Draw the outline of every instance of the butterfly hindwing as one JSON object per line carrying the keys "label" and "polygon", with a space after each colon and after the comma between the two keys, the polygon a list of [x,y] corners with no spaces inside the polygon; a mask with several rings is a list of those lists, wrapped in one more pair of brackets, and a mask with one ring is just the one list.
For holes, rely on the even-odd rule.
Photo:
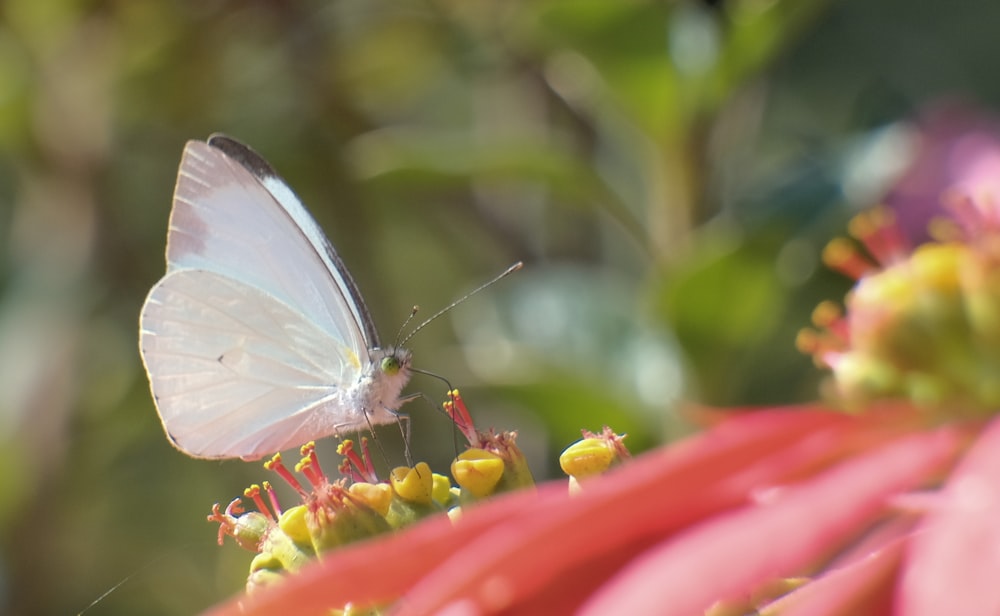
{"label": "butterfly hindwing", "polygon": [[355,353],[295,309],[262,290],[214,272],[199,270],[178,270],[167,275],[152,289],[142,312],[140,324],[140,345],[161,419],[169,435],[178,447],[197,457],[236,457],[253,458],[335,432],[334,416],[318,412],[337,397],[338,390],[357,380],[361,367]]}

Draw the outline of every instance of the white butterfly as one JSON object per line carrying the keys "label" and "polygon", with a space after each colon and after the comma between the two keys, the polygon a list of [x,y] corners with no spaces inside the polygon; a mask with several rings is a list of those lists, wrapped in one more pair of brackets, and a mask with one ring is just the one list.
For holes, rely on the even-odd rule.
{"label": "white butterfly", "polygon": [[360,292],[335,250],[299,200],[263,158],[243,144],[223,135],[212,135],[207,142],[188,141],[180,164],[168,230],[166,274],[150,291],[140,315],[140,350],[165,433],[176,447],[193,457],[254,459],[322,437],[397,422],[401,391],[410,377],[411,352],[400,348],[381,348],[378,335]]}

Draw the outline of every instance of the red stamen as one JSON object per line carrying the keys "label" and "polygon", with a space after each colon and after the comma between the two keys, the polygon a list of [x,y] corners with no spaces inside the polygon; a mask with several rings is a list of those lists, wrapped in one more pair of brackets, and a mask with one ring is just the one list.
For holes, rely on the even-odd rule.
{"label": "red stamen", "polygon": [[811,329],[805,328],[799,331],[796,337],[795,344],[797,349],[801,352],[808,355],[815,355],[821,346],[820,335],[817,331]]}
{"label": "red stamen", "polygon": [[850,332],[849,324],[844,317],[840,306],[829,300],[820,302],[814,310],[811,316],[812,322],[819,328],[825,329],[832,335],[832,339],[845,346],[849,338]]}
{"label": "red stamen", "polygon": [[244,491],[244,496],[253,500],[258,510],[271,520],[275,522],[275,519],[271,512],[266,505],[260,494],[260,486],[256,484],[253,484]]}
{"label": "red stamen", "polygon": [[880,207],[857,215],[849,223],[849,233],[861,242],[872,257],[880,264],[884,266],[900,261],[912,252],[909,242],[897,224],[894,213],[886,207]]}
{"label": "red stamen", "polygon": [[829,334],[830,343],[835,344],[837,349],[845,349],[849,346],[850,336],[850,324],[846,318],[841,318],[832,322],[826,327]]}
{"label": "red stamen", "polygon": [[207,516],[207,521],[212,522],[216,522],[220,524],[219,530],[218,531],[217,542],[220,546],[224,545],[224,538],[226,534],[230,534],[226,530],[226,525],[227,521],[220,509],[220,505],[216,502],[212,507],[212,514]]}
{"label": "red stamen", "polygon": [[312,463],[311,458],[305,457],[298,462],[295,468],[296,471],[304,475],[314,489],[315,492],[324,485],[324,478],[320,472],[318,474]]}
{"label": "red stamen", "polygon": [[213,504],[212,509],[212,514],[206,517],[209,522],[216,522],[220,524],[217,541],[220,546],[224,544],[224,537],[227,535],[235,537],[236,516],[243,513],[242,505],[239,498],[232,501],[226,508],[224,512],[220,511],[220,507],[218,503]]}
{"label": "red stamen", "polygon": [[830,332],[820,332],[810,329],[802,329],[798,334],[795,341],[796,347],[800,352],[813,356],[814,364],[821,368],[830,368],[848,347],[844,339]]}
{"label": "red stamen", "polygon": [[443,404],[444,409],[447,414],[466,438],[471,445],[475,446],[479,439],[478,435],[468,410],[458,390],[456,389],[448,392],[449,400]]}
{"label": "red stamen", "polygon": [[378,478],[373,465],[368,447],[368,440],[364,436],[361,441],[361,456],[354,450],[354,441],[347,439],[342,441],[338,448],[337,452],[345,458],[338,469],[341,474],[356,482],[378,483]]}
{"label": "red stamen", "polygon": [[960,189],[951,189],[942,199],[954,220],[958,223],[964,233],[965,238],[971,240],[987,236],[995,236],[1000,229],[1000,213],[995,199],[990,194],[976,195]]}
{"label": "red stamen", "polygon": [[310,459],[311,468],[314,469],[320,479],[325,484],[330,482],[323,471],[319,461],[318,456],[315,450],[315,442],[312,441],[302,446],[300,450],[301,455]]}
{"label": "red stamen", "polygon": [[824,300],[819,303],[813,311],[811,317],[812,322],[818,327],[828,327],[842,316],[842,310],[836,303],[828,300]]}
{"label": "red stamen", "polygon": [[350,478],[353,482],[359,482],[363,480],[361,476],[355,469],[350,460],[344,458],[338,467],[338,471],[342,476]]}
{"label": "red stamen", "polygon": [[237,498],[230,502],[225,511],[225,514],[229,517],[234,519],[245,512],[240,498]]}
{"label": "red stamen", "polygon": [[275,472],[300,494],[304,500],[308,498],[309,494],[301,484],[283,464],[280,453],[276,453],[269,461],[264,464],[265,469]]}
{"label": "red stamen", "polygon": [[275,492],[269,481],[263,481],[263,490],[267,493],[271,507],[278,518],[282,515],[283,511],[279,503]]}
{"label": "red stamen", "polygon": [[876,266],[863,257],[852,243],[845,238],[836,238],[829,242],[823,250],[822,259],[827,266],[851,278],[858,279],[877,270]]}
{"label": "red stamen", "polygon": [[973,201],[967,193],[958,190],[954,190],[945,194],[942,199],[954,219],[963,229],[966,233],[973,232],[979,227],[981,223],[978,209]]}
{"label": "red stamen", "polygon": [[[351,468],[349,475],[361,477],[364,469],[364,463],[354,448],[354,442],[348,439],[341,442],[336,452],[344,457],[346,462]],[[343,469],[340,471],[343,473]]]}

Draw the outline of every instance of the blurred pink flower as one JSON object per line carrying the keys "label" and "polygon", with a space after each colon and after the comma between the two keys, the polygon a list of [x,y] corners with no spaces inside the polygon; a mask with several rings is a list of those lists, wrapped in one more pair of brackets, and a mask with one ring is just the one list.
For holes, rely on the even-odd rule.
{"label": "blurred pink flower", "polygon": [[928,226],[932,219],[945,214],[943,201],[950,192],[961,191],[977,199],[995,202],[1000,195],[1000,119],[970,104],[952,101],[929,106],[912,124],[919,138],[918,148],[907,170],[884,199],[884,203],[894,212],[905,235],[916,245],[929,239]]}

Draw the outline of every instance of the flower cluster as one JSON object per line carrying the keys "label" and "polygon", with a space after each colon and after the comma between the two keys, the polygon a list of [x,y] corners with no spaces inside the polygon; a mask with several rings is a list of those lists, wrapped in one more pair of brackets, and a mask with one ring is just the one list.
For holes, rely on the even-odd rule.
{"label": "flower cluster", "polygon": [[837,398],[860,407],[877,398],[905,398],[932,412],[941,411],[946,420],[958,409],[972,417],[991,414],[1000,404],[1000,352],[1000,220],[990,201],[976,205],[967,195],[952,194],[949,202],[956,217],[935,222],[936,233],[942,240],[925,243],[913,249],[897,227],[891,210],[879,209],[856,216],[849,230],[867,252],[867,256],[847,239],[830,242],[823,256],[828,264],[858,280],[845,302],[846,314],[831,302],[823,302],[813,313],[814,324],[821,330],[803,330],[798,339],[799,348],[815,356],[817,363],[832,370]]}
{"label": "flower cluster", "polygon": [[[243,497],[254,503],[255,510],[245,511],[242,499],[235,499],[224,509],[216,503],[207,519],[219,524],[218,542],[221,546],[228,535],[241,547],[255,553],[247,583],[248,596],[282,579],[320,557],[350,544],[412,525],[427,517],[448,512],[444,519],[457,518],[463,507],[501,494],[535,485],[525,459],[516,442],[516,433],[477,432],[460,393],[455,389],[443,407],[470,444],[450,465],[454,486],[447,476],[433,472],[426,463],[392,469],[388,481],[379,482],[365,438],[361,442],[360,453],[352,440],[343,440],[337,450],[344,460],[338,469],[342,477],[332,481],[321,468],[313,442],[304,445],[294,471],[306,479],[304,485],[276,453],[264,466],[275,473],[299,495],[301,503],[283,510],[269,481],[245,489]],[[600,436],[584,430],[584,438],[563,454],[562,462],[574,486],[582,478],[596,475],[629,456],[622,437],[606,427]],[[376,605],[387,604],[394,598],[388,595],[375,598],[361,596],[332,605],[341,605],[350,613],[378,613]]]}

